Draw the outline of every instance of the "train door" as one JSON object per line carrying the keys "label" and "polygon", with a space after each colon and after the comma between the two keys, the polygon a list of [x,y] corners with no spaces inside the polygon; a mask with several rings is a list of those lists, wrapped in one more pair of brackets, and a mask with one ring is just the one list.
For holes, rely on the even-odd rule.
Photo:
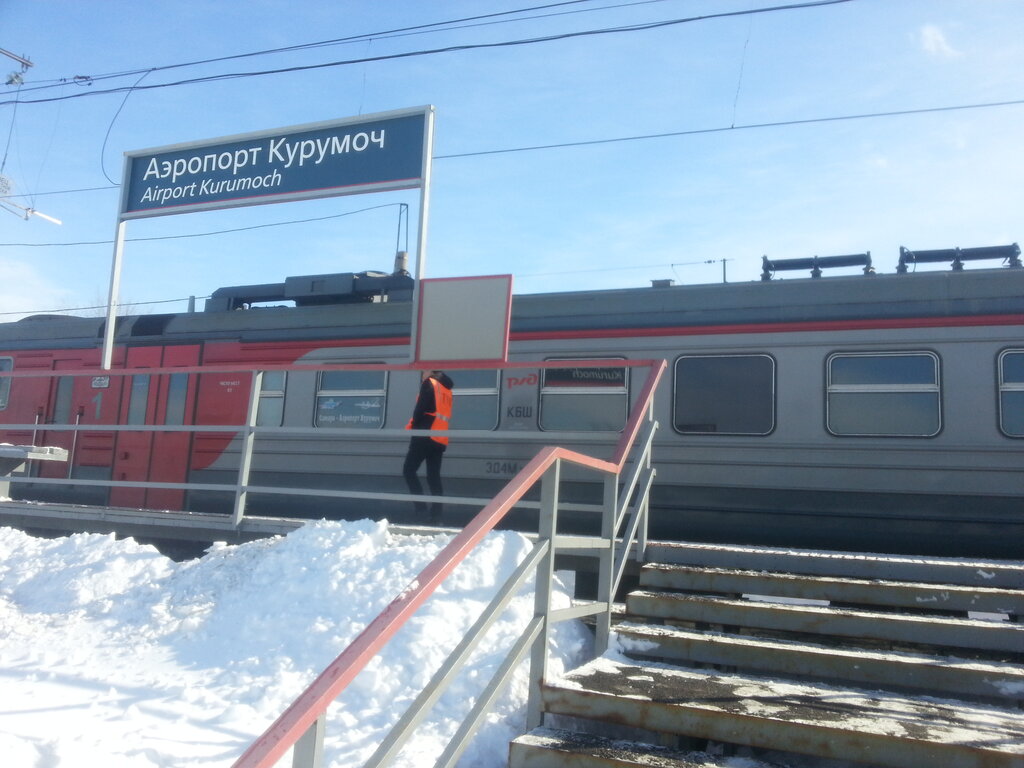
{"label": "train door", "polygon": [[[73,357],[55,358],[53,362],[54,375],[49,382],[49,396],[43,410],[43,425],[39,431],[37,441],[40,445],[64,447],[70,452],[68,462],[39,462],[35,470],[38,476],[46,478],[73,478],[103,480],[109,478],[114,440],[114,432],[49,430],[45,425],[82,425],[115,423],[121,383],[117,377],[60,375],[62,371],[69,373],[82,368],[95,366],[95,352]],[[79,503],[105,503],[106,488],[84,486],[74,492]]]}
{"label": "train door", "polygon": [[[124,391],[120,411],[120,423],[128,425],[179,425],[191,423],[191,404],[194,398],[189,374],[153,374],[146,372],[145,368],[152,368],[194,365],[198,360],[198,345],[167,348],[157,347],[137,347],[128,350],[126,368],[137,369],[124,377]],[[119,481],[185,482],[191,434],[184,432],[124,431],[118,434],[112,478]],[[177,489],[151,489],[123,487],[111,489],[110,502],[112,506],[176,509],[183,507],[184,491]]]}
{"label": "train door", "polygon": [[[133,481],[140,482],[148,480],[153,433],[149,431],[120,431],[117,436],[113,468],[113,479],[117,481]],[[152,375],[141,370],[117,377],[123,379],[123,394],[120,406],[119,424],[136,426],[155,423],[156,393]],[[136,347],[127,350],[125,368],[132,369],[157,368],[160,364],[162,349],[158,347]],[[137,488],[116,487],[111,489],[110,502],[111,506],[142,507],[145,501],[145,489]]]}
{"label": "train door", "polygon": [[[66,425],[80,422],[85,410],[84,378],[67,375],[60,375],[60,371],[70,371],[81,367],[81,362],[77,360],[55,360],[53,364],[54,375],[49,382],[49,390],[43,422],[52,425]],[[75,457],[73,447],[76,440],[75,433],[61,430],[48,430],[44,428],[38,438],[41,445],[67,449],[69,454],[68,463],[52,462],[39,462],[38,476],[49,478],[70,478]]]}
{"label": "train door", "polygon": [[[150,479],[155,482],[185,483],[187,479],[189,459],[194,434],[187,432],[170,431],[153,433]],[[161,375],[156,400],[156,423],[171,426],[192,424],[196,394],[195,376],[182,372]],[[155,509],[184,509],[185,491],[178,489],[148,489],[146,496],[145,507]],[[199,345],[189,345],[165,348],[162,364],[164,368],[197,366],[199,358]]]}

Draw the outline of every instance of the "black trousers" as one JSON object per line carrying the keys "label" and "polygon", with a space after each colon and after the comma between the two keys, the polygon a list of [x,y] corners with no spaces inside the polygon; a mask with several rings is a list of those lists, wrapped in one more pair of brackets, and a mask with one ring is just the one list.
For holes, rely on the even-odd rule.
{"label": "black trousers", "polygon": [[[427,483],[432,496],[444,496],[440,472],[445,446],[427,437],[416,436],[411,438],[403,467],[403,474],[410,493],[416,495],[423,495],[423,488],[416,474],[419,468],[425,461]],[[444,506],[439,502],[431,502],[430,507],[430,516],[435,519],[441,516]],[[427,506],[421,501],[414,502],[416,511],[421,514],[427,511]]]}

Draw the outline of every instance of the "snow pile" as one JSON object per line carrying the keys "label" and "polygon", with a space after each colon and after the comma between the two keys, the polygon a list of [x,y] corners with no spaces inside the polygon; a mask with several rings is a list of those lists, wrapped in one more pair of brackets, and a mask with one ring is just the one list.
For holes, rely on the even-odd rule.
{"label": "snow pile", "polygon": [[[450,540],[448,536],[392,535],[386,522],[314,522],[287,536],[236,546],[216,546],[200,559],[177,563],[132,540],[86,534],[39,540],[14,529],[0,528],[0,747],[6,765],[45,768],[229,765]],[[469,627],[531,546],[521,534],[491,533],[329,710],[325,750],[327,766],[361,765]],[[420,765],[439,753],[533,611],[532,593],[522,593],[490,631],[471,664],[432,711],[403,753],[403,765]],[[522,730],[527,674],[523,666],[463,759],[463,765],[494,766],[505,764],[508,740]],[[581,662],[589,651],[589,633],[572,621],[553,628],[551,674]],[[557,599],[565,606],[569,599],[563,586]]]}

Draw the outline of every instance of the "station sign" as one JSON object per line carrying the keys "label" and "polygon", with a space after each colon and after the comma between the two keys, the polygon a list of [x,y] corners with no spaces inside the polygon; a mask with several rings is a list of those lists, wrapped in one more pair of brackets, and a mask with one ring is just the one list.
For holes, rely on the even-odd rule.
{"label": "station sign", "polygon": [[120,219],[128,219],[270,203],[420,187],[426,174],[431,108],[427,107],[240,135],[126,153]]}
{"label": "station sign", "polygon": [[626,384],[626,369],[622,367],[574,367],[572,368],[553,368],[545,370],[543,384],[544,388],[558,387],[571,388],[624,388]]}
{"label": "station sign", "polygon": [[[138,218],[367,193],[419,188],[421,194],[414,279],[421,280],[424,270],[432,152],[434,107],[429,106],[277,129],[125,153],[125,157],[103,342],[102,369],[111,369],[125,234],[128,221]],[[418,322],[414,293],[413,325]]]}

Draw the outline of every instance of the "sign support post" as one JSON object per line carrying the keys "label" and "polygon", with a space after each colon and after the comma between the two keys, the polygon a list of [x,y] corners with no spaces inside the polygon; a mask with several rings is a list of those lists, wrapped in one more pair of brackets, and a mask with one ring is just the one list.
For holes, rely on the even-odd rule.
{"label": "sign support post", "polygon": [[[432,152],[428,149],[423,156],[422,181],[420,189],[420,199],[416,262],[414,274],[415,279],[410,326],[409,360],[414,363],[417,359],[416,342],[419,331],[420,299],[420,285],[425,275],[427,233],[431,174],[432,170]],[[432,110],[426,122],[425,148],[433,148],[433,114]]]}
{"label": "sign support post", "polygon": [[106,322],[104,330],[104,338],[101,367],[105,370],[109,370],[112,365],[113,342],[116,323],[116,312],[119,302],[121,266],[123,254],[126,224],[125,220],[119,220],[117,225],[112,263]]}

